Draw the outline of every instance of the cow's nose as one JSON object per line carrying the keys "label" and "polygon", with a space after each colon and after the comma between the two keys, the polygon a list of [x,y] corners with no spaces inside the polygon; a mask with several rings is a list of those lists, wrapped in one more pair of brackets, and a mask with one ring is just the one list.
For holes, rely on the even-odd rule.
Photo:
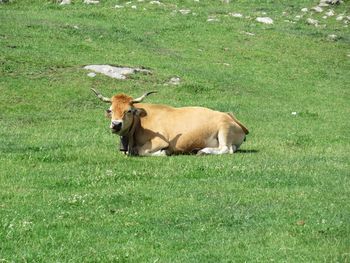
{"label": "cow's nose", "polygon": [[122,126],[122,121],[117,121],[115,120],[111,122],[111,126],[110,127],[113,131],[117,132],[121,130]]}

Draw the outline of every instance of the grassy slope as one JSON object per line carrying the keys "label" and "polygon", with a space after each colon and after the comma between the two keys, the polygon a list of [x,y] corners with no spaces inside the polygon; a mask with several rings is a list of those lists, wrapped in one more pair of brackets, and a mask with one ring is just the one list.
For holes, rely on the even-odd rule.
{"label": "grassy slope", "polygon": [[[236,261],[349,261],[350,234],[349,175],[349,39],[349,30],[333,18],[328,20],[325,30],[306,25],[305,18],[295,24],[283,22],[300,13],[300,8],[314,6],[306,0],[290,6],[286,0],[277,4],[270,1],[234,1],[227,6],[215,1],[179,1],[177,8],[170,3],[163,7],[136,3],[138,9],[114,9],[115,1],[105,1],[97,6],[88,6],[77,2],[64,8],[48,2],[36,1],[26,5],[16,2],[0,6],[0,152],[0,261],[112,261],[179,261],[215,262]],[[147,101],[178,106],[199,105],[233,112],[252,130],[242,152],[231,156],[179,156],[167,158],[127,158],[116,152],[116,138],[109,133],[103,114],[106,105],[101,105],[91,94],[89,87],[96,87],[108,96],[120,90],[136,97],[147,90],[159,90]],[[88,78],[80,66],[94,63],[142,66],[152,69],[152,76],[135,76],[123,82],[102,77]],[[253,19],[264,11],[276,21],[273,26],[258,25]],[[177,87],[163,85],[173,76],[179,76],[183,83]],[[225,16],[229,12],[242,12],[251,19],[237,19]],[[190,8],[196,15],[173,14],[173,9]],[[333,8],[338,13],[345,12],[349,15],[349,3]],[[326,36],[334,32],[341,38],[337,41],[329,41]],[[214,15],[221,21],[214,23],[206,22],[209,15]],[[281,16],[283,11],[289,12],[286,17]],[[250,31],[254,36],[244,34]]]}

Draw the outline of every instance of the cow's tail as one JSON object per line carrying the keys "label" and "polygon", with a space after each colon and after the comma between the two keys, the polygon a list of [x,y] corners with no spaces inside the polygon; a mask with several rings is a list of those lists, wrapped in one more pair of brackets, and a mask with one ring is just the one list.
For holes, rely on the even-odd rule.
{"label": "cow's tail", "polygon": [[237,123],[242,129],[247,136],[249,134],[249,130],[239,121],[237,119],[233,114],[228,112],[227,114],[233,119],[233,121]]}

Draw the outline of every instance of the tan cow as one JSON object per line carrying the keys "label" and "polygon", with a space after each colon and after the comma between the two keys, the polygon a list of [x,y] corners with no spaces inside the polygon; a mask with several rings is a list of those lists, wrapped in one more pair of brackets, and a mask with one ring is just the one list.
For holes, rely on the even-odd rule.
{"label": "tan cow", "polygon": [[123,137],[127,137],[129,141],[128,149],[129,155],[152,156],[160,156],[174,154],[192,153],[203,154],[218,154],[233,153],[238,149],[245,139],[248,129],[231,114],[212,110],[207,108],[199,107],[186,107],[176,108],[164,105],[141,103],[144,98],[153,92],[147,93],[136,99],[124,94],[117,94],[110,99],[103,96],[97,91],[92,89],[99,99],[111,105],[106,114],[111,118],[111,122],[110,127],[112,132]]}

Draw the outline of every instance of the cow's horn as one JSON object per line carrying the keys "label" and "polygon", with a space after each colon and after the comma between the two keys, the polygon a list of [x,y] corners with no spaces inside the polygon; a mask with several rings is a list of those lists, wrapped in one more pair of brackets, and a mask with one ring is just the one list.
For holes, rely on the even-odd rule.
{"label": "cow's horn", "polygon": [[92,88],[91,89],[101,101],[108,103],[111,103],[111,99],[103,96],[103,95],[96,90]]}
{"label": "cow's horn", "polygon": [[134,99],[133,99],[132,103],[135,104],[133,103],[138,103],[142,102],[144,98],[153,93],[157,93],[157,91],[150,91],[152,92],[148,92],[141,96],[141,97]]}

